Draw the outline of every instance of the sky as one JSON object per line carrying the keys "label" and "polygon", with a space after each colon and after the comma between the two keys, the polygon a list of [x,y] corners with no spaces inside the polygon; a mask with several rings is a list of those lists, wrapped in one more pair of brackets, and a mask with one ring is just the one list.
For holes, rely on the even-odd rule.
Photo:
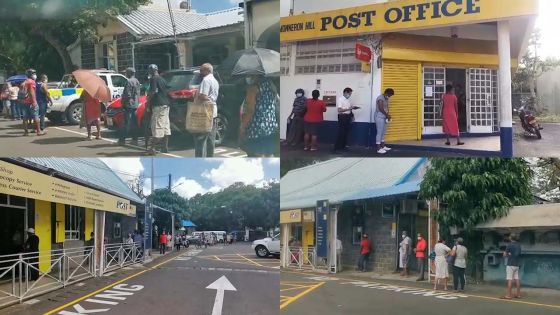
{"label": "sky", "polygon": [[541,29],[542,37],[542,46],[539,53],[544,57],[555,57],[560,58],[560,43],[558,33],[558,20],[560,12],[560,0],[540,0],[540,11],[536,26]]}
{"label": "sky", "polygon": [[[168,187],[168,174],[172,173],[172,190],[185,198],[190,198],[199,193],[216,192],[237,182],[242,182],[248,185],[262,186],[266,182],[279,180],[279,158],[257,159],[240,158],[224,159],[186,159],[154,158],[154,189]],[[129,182],[135,176],[142,174],[146,177],[150,177],[152,158],[105,158],[101,160],[117,173],[125,182]],[[144,194],[149,196],[151,185],[151,180],[147,179],[144,184]]]}

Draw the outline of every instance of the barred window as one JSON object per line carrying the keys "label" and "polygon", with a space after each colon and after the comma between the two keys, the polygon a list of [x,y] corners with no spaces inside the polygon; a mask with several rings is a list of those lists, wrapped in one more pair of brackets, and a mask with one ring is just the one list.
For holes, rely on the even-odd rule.
{"label": "barred window", "polygon": [[83,233],[84,219],[84,212],[85,212],[84,208],[75,206],[65,205],[65,240],[80,240]]}
{"label": "barred window", "polygon": [[284,76],[290,74],[290,65],[291,53],[292,45],[290,44],[282,44],[280,48],[280,74]]}
{"label": "barred window", "polygon": [[299,42],[297,45],[296,60],[296,74],[325,73],[338,73],[361,72],[361,62],[355,59],[355,45],[358,40],[358,37],[346,37],[344,38],[337,38],[306,41]]}

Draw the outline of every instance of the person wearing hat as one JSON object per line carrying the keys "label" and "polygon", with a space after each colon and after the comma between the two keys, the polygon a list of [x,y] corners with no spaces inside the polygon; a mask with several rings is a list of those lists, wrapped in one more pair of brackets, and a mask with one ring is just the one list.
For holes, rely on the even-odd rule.
{"label": "person wearing hat", "polygon": [[135,68],[130,67],[125,70],[125,74],[127,78],[127,82],[125,85],[122,96],[122,106],[124,110],[124,122],[121,127],[118,144],[123,146],[127,137],[132,133],[133,145],[138,145],[138,136],[135,129],[136,115],[136,111],[139,105],[140,84],[135,75]]}
{"label": "person wearing hat", "polygon": [[167,154],[168,150],[168,140],[171,133],[169,117],[169,106],[170,102],[167,93],[168,89],[167,84],[163,78],[159,75],[158,66],[154,64],[150,64],[148,67],[148,72],[150,76],[150,85],[148,93],[148,100],[146,110],[152,115],[151,122],[152,143],[149,151],[151,155],[155,155],[158,149]]}
{"label": "person wearing hat", "polygon": [[360,108],[351,104],[350,100],[353,90],[348,87],[343,90],[343,95],[337,99],[338,121],[338,133],[336,142],[333,150],[334,152],[342,150],[346,150],[347,142],[348,135],[354,118],[353,110]]}
{"label": "person wearing hat", "polygon": [[24,135],[26,136],[29,134],[28,129],[28,121],[34,120],[35,127],[37,136],[41,136],[46,134],[40,130],[39,110],[39,106],[37,101],[36,84],[37,75],[35,69],[27,69],[26,74],[27,78],[22,85],[26,95],[23,101],[21,108],[23,112],[23,121]]}
{"label": "person wearing hat", "polygon": [[290,127],[288,131],[288,135],[286,140],[286,144],[293,146],[298,146],[302,142],[304,134],[304,117],[307,110],[305,93],[303,89],[299,88],[294,92],[296,96],[293,102],[293,106],[292,111],[288,119],[290,122]]}
{"label": "person wearing hat", "polygon": [[38,260],[39,254],[38,255],[39,250],[39,237],[35,234],[35,230],[32,228],[27,228],[27,239],[24,245],[24,253],[35,253],[33,254],[25,256],[31,258],[26,259],[29,266],[28,271],[29,269],[29,280],[33,281],[39,279],[39,263],[38,265],[39,259]]}

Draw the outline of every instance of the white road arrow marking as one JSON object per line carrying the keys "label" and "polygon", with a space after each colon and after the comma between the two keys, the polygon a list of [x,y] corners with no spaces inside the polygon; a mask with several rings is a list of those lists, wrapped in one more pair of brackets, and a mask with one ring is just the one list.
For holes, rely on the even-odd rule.
{"label": "white road arrow marking", "polygon": [[110,310],[108,309],[93,309],[87,310],[80,305],[78,304],[76,304],[72,306],[74,308],[76,312],[64,311],[59,312],[58,314],[63,315],[69,315],[86,314],[95,313],[106,312]]}
{"label": "white road arrow marking", "polygon": [[223,276],[205,288],[208,289],[212,289],[217,290],[216,296],[213,308],[212,315],[221,315],[223,306],[224,292],[225,290],[232,291],[237,291],[235,287],[231,283],[225,276]]}

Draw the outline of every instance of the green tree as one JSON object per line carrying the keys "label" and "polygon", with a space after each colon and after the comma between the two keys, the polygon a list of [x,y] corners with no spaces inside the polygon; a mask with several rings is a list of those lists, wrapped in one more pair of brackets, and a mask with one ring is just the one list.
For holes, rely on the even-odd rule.
{"label": "green tree", "polygon": [[[33,37],[40,39],[42,43],[48,43],[53,50],[57,53],[66,73],[70,72],[75,69],[66,47],[77,39],[94,42],[98,39],[97,27],[104,24],[110,19],[119,15],[128,13],[142,5],[150,3],[150,0],[62,0],[58,1],[36,0],[27,1],[11,0],[3,0],[3,4],[0,8],[0,18],[2,22],[2,32],[14,35],[14,40],[9,44],[24,44],[24,47],[33,42]],[[17,50],[9,50],[13,53],[17,53]],[[13,59],[19,56],[8,56]]]}
{"label": "green tree", "polygon": [[534,182],[534,193],[538,196],[554,202],[560,202],[560,159],[556,158],[539,158],[537,159],[529,159],[531,162],[535,171]]}
{"label": "green tree", "polygon": [[478,158],[463,158],[459,159],[443,158],[432,158],[427,172],[421,185],[420,196],[425,199],[437,199],[440,204],[440,210],[435,212],[434,217],[442,227],[448,228],[455,226],[469,231],[480,223],[507,215],[509,210],[512,206],[529,204],[532,200],[531,184],[532,172],[526,161],[522,159]]}

